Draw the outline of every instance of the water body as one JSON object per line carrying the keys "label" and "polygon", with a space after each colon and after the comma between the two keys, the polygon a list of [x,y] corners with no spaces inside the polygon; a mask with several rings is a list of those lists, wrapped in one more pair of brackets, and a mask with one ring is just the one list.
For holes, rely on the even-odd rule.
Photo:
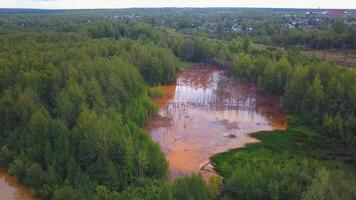
{"label": "water body", "polygon": [[242,147],[249,143],[259,142],[254,138],[250,137],[249,133],[265,130],[285,129],[287,126],[287,119],[285,114],[280,110],[279,103],[279,98],[271,95],[263,94],[258,93],[254,84],[244,84],[228,79],[228,71],[212,67],[193,66],[179,75],[175,84],[163,86],[165,92],[163,97],[154,100],[160,107],[158,115],[148,122],[146,128],[151,134],[152,139],[159,143],[169,162],[171,178],[201,171],[205,178],[215,174],[213,168],[209,163],[209,158],[216,153],[223,152],[233,148]]}
{"label": "water body", "polygon": [[[183,72],[179,75],[175,84],[163,86],[165,92],[163,97],[154,100],[160,107],[159,114],[149,121],[146,127],[150,132],[153,140],[160,144],[169,162],[171,174],[171,178],[201,171],[206,179],[215,174],[213,169],[209,164],[209,158],[216,153],[223,152],[233,148],[242,147],[249,143],[258,142],[257,140],[249,136],[249,133],[264,130],[286,129],[287,123],[286,115],[280,110],[278,97],[258,93],[255,86],[251,84],[242,84],[236,81],[229,80],[227,71],[212,67],[204,66],[193,66]],[[5,170],[0,169],[0,200],[34,200],[29,189],[18,182],[15,177],[10,176]]]}
{"label": "water body", "polygon": [[0,169],[0,200],[36,200],[34,199],[36,198],[32,197],[30,189],[27,188],[18,182],[15,177],[9,175],[4,169]]}

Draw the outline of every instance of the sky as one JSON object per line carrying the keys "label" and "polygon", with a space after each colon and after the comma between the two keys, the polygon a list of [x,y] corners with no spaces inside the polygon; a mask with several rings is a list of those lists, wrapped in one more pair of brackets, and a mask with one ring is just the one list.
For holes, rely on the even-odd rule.
{"label": "sky", "polygon": [[331,8],[356,9],[356,0],[0,0],[0,8],[31,8],[54,9],[69,9],[92,8],[119,8],[142,7],[264,7],[287,8]]}

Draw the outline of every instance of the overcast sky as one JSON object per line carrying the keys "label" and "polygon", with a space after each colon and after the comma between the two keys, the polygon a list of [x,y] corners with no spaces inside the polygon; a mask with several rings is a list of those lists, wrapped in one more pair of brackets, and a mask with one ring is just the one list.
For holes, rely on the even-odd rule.
{"label": "overcast sky", "polygon": [[350,8],[356,9],[356,0],[0,0],[0,8],[44,8],[59,9],[82,8],[117,8],[140,7],[271,7],[294,8]]}

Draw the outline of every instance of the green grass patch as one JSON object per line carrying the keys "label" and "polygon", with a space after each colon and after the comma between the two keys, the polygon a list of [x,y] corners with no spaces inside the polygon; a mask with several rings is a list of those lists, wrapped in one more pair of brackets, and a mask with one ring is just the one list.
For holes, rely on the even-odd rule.
{"label": "green grass patch", "polygon": [[154,98],[159,98],[163,97],[164,93],[164,89],[160,86],[154,86],[156,87],[152,87],[148,88],[148,94],[150,97],[151,98],[156,99]]}
{"label": "green grass patch", "polygon": [[[251,136],[257,138],[261,142],[248,145],[244,148],[235,149],[215,155],[211,159],[217,172],[225,178],[223,189],[224,194],[230,199],[301,199],[303,195],[312,195],[313,189],[318,186],[324,184],[329,186],[317,190],[323,190],[324,193],[333,192],[337,195],[341,195],[344,199],[351,199],[355,197],[356,187],[352,186],[356,183],[356,169],[355,165],[347,164],[347,155],[340,146],[324,141],[318,134],[302,124],[296,117],[289,117],[289,127],[287,130],[271,131],[270,132],[264,131],[251,134]],[[326,174],[324,183],[320,183],[320,176],[324,176],[323,173]],[[343,193],[334,191],[340,191],[343,190],[348,191]]]}
{"label": "green grass patch", "polygon": [[250,136],[257,138],[261,142],[248,145],[244,148],[233,149],[229,151],[215,155],[211,159],[219,173],[224,176],[228,176],[231,174],[222,166],[230,165],[231,169],[236,165],[243,165],[245,161],[243,157],[247,157],[251,159],[270,158],[275,157],[273,158],[294,159],[311,159],[320,162],[328,168],[343,169],[351,169],[354,171],[355,165],[346,164],[348,158],[346,153],[343,148],[338,145],[327,142],[323,139],[315,132],[308,127],[303,125],[299,119],[291,116],[289,119],[289,126],[287,130],[265,131],[253,133]]}
{"label": "green grass patch", "polygon": [[196,64],[192,62],[183,61],[182,60],[178,66],[178,71],[181,71],[189,67],[190,66]]}

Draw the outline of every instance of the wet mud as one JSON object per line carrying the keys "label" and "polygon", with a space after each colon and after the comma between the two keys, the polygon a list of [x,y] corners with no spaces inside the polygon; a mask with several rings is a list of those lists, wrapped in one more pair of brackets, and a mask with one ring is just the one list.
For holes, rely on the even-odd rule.
{"label": "wet mud", "polygon": [[279,103],[279,98],[271,95],[263,94],[259,94],[253,84],[244,84],[228,79],[228,71],[208,66],[193,66],[188,69],[180,73],[175,84],[164,86],[164,97],[154,100],[160,107],[158,115],[154,117],[147,123],[146,128],[150,133],[153,140],[159,143],[169,162],[171,178],[196,172],[201,172],[206,179],[215,174],[213,167],[209,162],[209,158],[216,153],[223,152],[233,148],[242,147],[249,143],[259,142],[254,138],[250,137],[249,133],[265,130],[285,129],[287,126],[287,119],[285,114],[280,110]]}

